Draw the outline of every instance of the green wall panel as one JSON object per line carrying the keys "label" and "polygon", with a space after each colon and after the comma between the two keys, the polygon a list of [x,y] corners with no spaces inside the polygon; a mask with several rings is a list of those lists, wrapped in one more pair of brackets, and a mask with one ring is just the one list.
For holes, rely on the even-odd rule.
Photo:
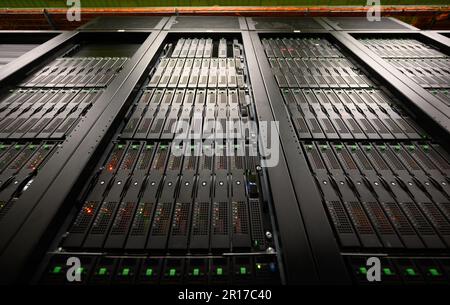
{"label": "green wall panel", "polygon": [[[365,5],[367,0],[127,0],[81,0],[82,7],[90,8],[97,7],[136,7],[179,6],[209,6],[213,5],[230,6],[307,6],[327,5],[331,6],[358,5]],[[5,8],[60,8],[66,6],[66,0],[0,0],[0,7]],[[449,0],[382,0],[382,5],[417,5],[432,4],[449,5]]]}

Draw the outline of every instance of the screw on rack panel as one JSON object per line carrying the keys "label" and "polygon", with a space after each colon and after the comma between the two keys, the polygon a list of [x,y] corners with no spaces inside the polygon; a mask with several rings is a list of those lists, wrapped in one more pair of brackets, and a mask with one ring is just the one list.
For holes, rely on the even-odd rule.
{"label": "screw on rack panel", "polygon": [[270,231],[266,231],[265,235],[267,239],[270,239],[268,240],[272,239],[273,236],[271,232]]}
{"label": "screw on rack panel", "polygon": [[272,247],[268,247],[266,250],[266,252],[271,254],[276,252],[274,250]]}

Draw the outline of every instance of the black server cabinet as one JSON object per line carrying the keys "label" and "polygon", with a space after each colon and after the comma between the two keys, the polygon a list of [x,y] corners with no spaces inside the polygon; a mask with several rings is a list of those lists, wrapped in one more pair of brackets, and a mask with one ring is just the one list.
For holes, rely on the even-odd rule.
{"label": "black server cabinet", "polygon": [[[31,281],[35,283],[65,284],[66,258],[76,255],[82,261],[82,284],[239,284],[366,283],[367,257],[381,258],[383,283],[448,283],[449,245],[448,131],[449,123],[446,103],[448,47],[443,36],[416,30],[393,19],[382,19],[384,31],[372,30],[367,22],[353,23],[341,18],[205,17],[175,16],[132,19],[128,17],[95,20],[77,32],[63,34],[12,70],[0,73],[3,90],[0,105],[0,212],[2,281]],[[280,152],[275,166],[264,167],[269,152],[257,135],[276,120],[274,149]],[[403,62],[420,61],[423,65],[406,66]],[[387,61],[402,62],[398,69]]]}

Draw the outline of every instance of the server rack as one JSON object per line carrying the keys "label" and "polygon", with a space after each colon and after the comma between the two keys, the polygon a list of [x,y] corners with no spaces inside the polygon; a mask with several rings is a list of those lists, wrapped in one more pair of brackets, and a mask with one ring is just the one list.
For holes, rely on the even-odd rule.
{"label": "server rack", "polygon": [[[266,32],[260,34],[254,40],[260,40],[260,46],[255,49],[265,50],[260,52],[261,59],[260,67],[265,66],[265,71],[268,79],[266,84],[271,82],[276,86],[267,90],[269,95],[273,92],[274,103],[281,103],[280,116],[287,112],[292,121],[292,126],[300,142],[304,139],[313,139],[302,143],[303,149],[297,154],[295,161],[287,160],[291,162],[297,162],[296,170],[298,166],[298,159],[306,158],[309,165],[316,176],[316,182],[321,186],[319,192],[327,207],[329,220],[321,219],[325,222],[331,223],[335,234],[337,234],[338,243],[342,250],[347,247],[354,249],[349,251],[341,250],[344,258],[350,265],[352,278],[363,283],[367,283],[365,276],[366,269],[364,263],[366,257],[363,256],[364,250],[360,249],[367,247],[370,253],[374,253],[373,248],[384,248],[379,244],[375,246],[373,238],[362,237],[362,235],[378,234],[372,225],[379,228],[380,223],[386,223],[377,217],[383,215],[378,211],[372,211],[372,207],[366,207],[373,198],[370,191],[364,190],[364,182],[359,180],[352,182],[353,176],[358,170],[355,162],[342,150],[348,140],[345,124],[337,123],[334,129],[332,123],[327,121],[342,110],[327,108],[330,102],[325,99],[323,95],[331,94],[329,101],[334,100],[334,93],[338,96],[343,88],[369,88],[377,90],[378,86],[378,81],[365,78],[365,76],[376,75],[377,71],[372,64],[368,73],[363,66],[358,64],[368,63],[368,58],[359,53],[357,48],[347,43],[344,35],[337,33],[328,34],[320,33],[313,34],[309,32],[304,34],[280,33],[275,34]],[[350,59],[351,63],[343,64],[355,72],[352,77],[361,80],[347,80],[346,76],[349,71],[338,74],[346,80],[341,83],[334,78],[328,78],[331,74],[320,72],[316,74],[302,70],[300,64],[309,65],[308,61],[322,59],[324,63],[334,58],[340,62],[339,58]],[[432,250],[430,255],[416,261],[418,265],[428,264],[428,268],[435,269],[429,266],[433,264],[439,270],[436,274],[436,280],[446,281],[441,272],[449,261],[444,259],[440,262],[426,259],[436,256],[445,255],[446,250],[434,252]],[[396,264],[400,264],[399,271],[394,271],[393,263],[387,258],[385,264],[391,264],[387,267],[385,276],[388,280],[391,276],[400,282],[401,274],[406,272],[403,264],[409,265],[409,261],[396,260]],[[381,125],[376,128],[378,136],[370,135],[374,130],[366,130],[365,134],[369,138],[374,137],[379,139],[394,138],[394,135],[388,135],[387,131],[395,133],[394,125],[383,129],[381,124],[373,122],[373,125]],[[314,210],[321,208],[319,204],[311,204],[311,201],[299,201],[300,207],[304,216],[314,215]],[[370,101],[362,97],[365,93],[359,90],[355,90],[357,95],[361,95],[362,99],[351,97],[355,92],[342,90],[350,94],[342,100],[353,100],[361,106]],[[311,223],[307,228],[313,247],[312,251],[324,251],[324,249],[314,248],[315,243],[320,244],[319,241],[324,240],[322,236],[314,240],[314,227]],[[354,128],[350,145],[360,142],[365,143],[364,137],[356,136]],[[371,110],[364,108],[360,113],[370,120],[371,113],[376,114],[376,107]],[[330,142],[320,139],[341,139],[336,142],[331,142],[331,146],[335,145],[336,156],[329,151]],[[291,178],[298,181],[294,185],[300,188],[305,182],[299,180],[305,177],[296,177]],[[446,179],[436,172],[440,184],[445,187]],[[334,171],[340,167],[338,160],[341,160],[346,173],[342,176],[341,170]],[[307,52],[308,47],[303,44],[300,50],[295,44],[310,43],[311,52]],[[307,65],[308,71],[321,70],[316,64],[311,67]],[[357,231],[361,234],[359,238],[350,237],[353,230]],[[325,163],[319,158],[320,153],[327,155]],[[345,203],[342,207],[334,205],[340,200]],[[434,109],[427,115],[440,115]],[[314,39],[326,39],[328,43],[324,41],[314,43]],[[366,177],[370,176],[367,167],[364,172]],[[352,242],[361,242],[363,246],[357,246]],[[392,86],[382,85],[384,91]],[[426,175],[424,171],[419,172],[417,176]],[[352,188],[358,195],[350,195]],[[424,277],[432,278],[429,271]],[[359,58],[364,60],[355,62],[351,60]],[[444,212],[439,211],[436,215],[443,216]],[[404,275],[404,281],[409,281],[408,276]],[[345,186],[348,182],[351,186],[348,190]],[[383,240],[392,247],[391,241]],[[382,250],[383,256],[390,251]],[[419,201],[425,199],[417,194],[413,195],[420,197]],[[323,229],[327,226],[321,224],[319,229]],[[425,103],[425,99],[420,100],[415,102]],[[445,140],[441,139],[441,144],[446,145]],[[427,272],[425,267],[420,267],[422,271]],[[340,103],[331,102],[335,107]],[[385,117],[379,113],[378,119]],[[307,76],[311,78],[310,82],[306,81]],[[337,120],[345,119],[346,114]],[[325,82],[320,76],[327,77]],[[355,202],[361,201],[362,207]],[[414,152],[415,146],[409,148]],[[342,55],[349,50],[350,54]],[[287,135],[280,134],[282,139]],[[398,148],[403,154],[403,148]],[[322,114],[327,113],[328,109],[328,117]],[[300,58],[301,62],[294,62]],[[416,139],[423,139],[415,135]],[[320,123],[324,118],[326,122]],[[446,247],[441,243],[442,249]],[[429,196],[434,191],[429,191]],[[446,239],[442,234],[441,239]],[[410,123],[410,119],[404,118]],[[329,176],[333,177],[329,182]],[[362,212],[365,208],[368,212]],[[402,179],[408,180],[406,176]],[[322,264],[318,262],[319,268]],[[315,49],[315,45],[320,46]],[[394,144],[399,145],[394,140]],[[441,188],[441,192],[446,193]],[[314,219],[316,224],[318,219]],[[394,98],[391,96],[388,100]],[[397,181],[392,183],[396,185]],[[446,117],[443,121],[447,121]]]}
{"label": "server rack", "polygon": [[[88,252],[97,249],[109,249],[104,256],[99,256],[91,278],[94,282],[107,267],[106,261],[114,265],[120,256],[119,269],[131,270],[128,261],[138,261],[132,275],[145,272],[135,279],[131,274],[129,280],[140,282],[182,283],[187,282],[236,283],[248,281],[281,281],[269,209],[270,199],[264,189],[265,177],[258,157],[248,153],[254,149],[251,134],[241,139],[242,131],[254,115],[254,105],[242,40],[239,34],[223,33],[187,35],[172,32],[164,35],[164,42],[152,64],[147,68],[148,74],[135,105],[120,126],[110,145],[115,147],[107,160],[83,206],[75,211],[77,215],[64,240],[57,244],[64,250],[52,258],[45,272],[49,272],[59,265],[59,257],[73,255],[71,250]],[[193,155],[177,156],[176,149],[190,150]],[[193,154],[198,147],[207,155],[209,149],[214,153],[210,156]],[[229,123],[229,118],[236,121],[235,129],[228,128],[222,123]],[[190,139],[181,146],[172,145],[176,139]],[[226,150],[230,148],[234,151],[241,150],[244,154],[228,155]],[[115,273],[113,269],[108,269],[107,274]],[[112,203],[127,200],[119,205]],[[207,139],[213,135],[213,142]],[[117,273],[114,278],[123,276]],[[53,275],[48,280],[53,281]]]}
{"label": "server rack", "polygon": [[[17,202],[32,202],[33,207],[20,223],[13,221],[3,228],[18,230],[2,245],[1,264],[6,278],[60,283],[66,258],[63,243],[90,243],[81,257],[83,265],[82,275],[89,275],[90,283],[169,283],[179,277],[185,283],[223,282],[206,269],[224,274],[226,261],[238,268],[235,275],[228,275],[233,283],[244,283],[256,278],[264,282],[276,280],[282,283],[365,283],[365,260],[370,254],[382,258],[383,278],[386,282],[446,282],[448,274],[448,194],[446,190],[448,159],[447,151],[448,119],[428,101],[430,94],[399,75],[380,59],[369,55],[364,46],[348,34],[313,28],[298,31],[295,25],[279,26],[283,29],[256,29],[254,20],[239,18],[216,21],[219,29],[205,33],[205,29],[170,29],[177,17],[172,17],[162,32],[153,30],[135,55],[94,105],[102,104],[104,110],[86,118],[75,132],[47,162],[40,173],[52,179],[36,179]],[[76,217],[79,211],[95,211],[97,199],[84,201],[90,193],[104,186],[99,181],[128,181],[126,193],[111,189],[107,196],[134,198],[138,192],[132,186],[143,179],[145,169],[139,170],[140,160],[155,153],[160,155],[162,147],[173,139],[173,132],[146,133],[139,137],[132,116],[139,111],[150,113],[151,100],[157,100],[158,89],[162,95],[158,112],[166,92],[184,91],[183,103],[177,108],[174,97],[161,128],[174,126],[175,110],[192,104],[185,94],[201,81],[187,77],[186,87],[178,88],[160,80],[147,87],[161,65],[160,56],[171,49],[164,46],[185,37],[192,40],[210,37],[220,42],[220,38],[235,39],[242,45],[256,121],[278,121],[280,159],[277,166],[264,169],[257,180],[270,216],[265,221],[273,228],[269,253],[255,257],[262,261],[248,261],[249,257],[227,256],[221,252],[195,257],[179,251],[187,245],[178,225],[173,225],[166,238],[160,238],[161,226],[154,227],[155,236],[145,238],[144,245],[151,248],[139,254],[117,250],[117,244],[132,247],[143,242],[136,238],[125,240],[120,229],[123,223],[129,223],[129,198],[113,206],[122,221],[108,222],[109,237],[102,233],[81,241],[69,233],[74,221],[91,221],[89,217]],[[330,60],[340,59],[347,64],[334,75],[323,74],[324,64],[314,74],[287,64],[288,60],[297,57],[303,62],[318,58],[325,62],[333,54],[299,54],[295,47],[281,48],[276,67],[268,55],[265,41],[280,37],[295,40],[323,39],[323,43],[340,54]],[[156,169],[166,167],[160,197],[141,209],[155,208],[162,214],[185,215],[188,199],[173,200],[169,192],[164,192],[180,173],[188,176],[203,174],[191,162],[178,164],[173,157],[171,161],[158,162]],[[365,138],[351,136],[329,119],[334,111],[343,120],[342,109],[353,118],[363,115],[357,123]],[[224,244],[249,244],[247,235],[232,234],[215,239],[215,248],[222,248]],[[126,161],[120,169],[113,165],[108,175],[108,157],[117,150],[123,150],[122,158]],[[341,92],[348,97],[330,106],[321,94]],[[295,118],[308,118],[304,111],[309,112],[318,124],[308,123],[303,134]],[[296,77],[297,70],[312,79],[303,86]],[[223,162],[218,162],[217,175],[234,175],[229,171],[221,172]],[[191,237],[188,243],[201,248],[202,242]],[[180,110],[179,121],[190,118]],[[39,269],[26,270],[38,261]],[[404,220],[397,225],[392,215]],[[174,253],[157,252],[167,247]],[[319,82],[321,75],[334,76]],[[439,43],[436,36],[426,42]],[[353,107],[339,109],[345,102]],[[88,255],[96,250],[104,255]],[[279,69],[286,82],[280,82]],[[247,193],[251,195],[253,188],[248,186]],[[90,35],[101,33],[89,29]],[[135,173],[126,178],[133,167]],[[144,124],[143,116],[137,124]],[[235,83],[227,81],[227,87]],[[167,270],[158,274],[155,270]]]}
{"label": "server rack", "polygon": [[[21,197],[15,202],[13,207],[2,219],[2,226],[4,230],[2,236],[2,250],[8,245],[16,231],[34,208],[36,203],[59,172],[87,132],[89,127],[106,108],[111,98],[127,76],[117,77],[124,73],[128,73],[133,70],[135,63],[139,60],[146,48],[142,42],[149,37],[148,44],[157,36],[148,33],[123,36],[113,33],[104,35],[112,35],[123,48],[118,47],[121,52],[119,56],[123,57],[125,52],[130,56],[131,60],[125,60],[125,58],[113,59],[110,54],[104,54],[104,40],[99,39],[93,40],[93,36],[87,33],[74,33],[56,41],[52,48],[45,48],[43,53],[35,54],[37,59],[33,63],[23,67],[19,67],[16,72],[6,76],[4,82],[6,91],[10,87],[13,91],[5,95],[13,96],[18,91],[45,93],[62,95],[49,100],[43,98],[44,104],[51,103],[51,107],[38,107],[31,112],[22,111],[22,116],[26,113],[31,114],[29,118],[23,117],[27,121],[32,120],[39,113],[44,116],[35,118],[40,121],[47,120],[57,120],[58,116],[67,113],[71,117],[77,113],[79,117],[71,124],[71,130],[69,134],[60,134],[60,138],[56,140],[57,150],[50,162],[40,170],[43,178],[35,180]],[[85,109],[78,113],[79,107],[74,108],[65,96],[78,92],[90,95],[95,92],[97,99],[84,104],[82,99],[80,105],[83,109],[86,105],[92,107],[84,115]],[[62,74],[57,74],[60,62],[67,62],[71,56],[76,61],[88,61],[94,64],[84,70],[78,66],[73,66],[69,69],[61,68]],[[109,68],[104,67],[106,63],[97,57],[92,57],[88,52],[97,52],[101,56],[105,56],[116,63],[120,60],[122,66],[123,62],[131,63],[120,68],[113,65]],[[88,83],[92,80],[97,79],[101,75],[107,79],[105,84],[97,87],[97,81],[92,85]],[[56,86],[69,78],[79,80],[61,88]],[[49,80],[45,84],[33,83],[35,78],[45,78]],[[55,79],[59,79],[58,83],[52,87],[44,87]],[[17,134],[16,137],[26,139],[37,135],[30,135]],[[57,108],[54,119],[50,114]],[[115,74],[107,76],[113,68]],[[85,77],[80,77],[83,71],[87,72]],[[81,81],[86,82],[84,87],[79,85]],[[114,88],[109,94],[107,88]],[[48,71],[48,73],[37,73],[41,71]],[[62,158],[58,161],[54,159]],[[29,199],[25,198],[30,195]]]}

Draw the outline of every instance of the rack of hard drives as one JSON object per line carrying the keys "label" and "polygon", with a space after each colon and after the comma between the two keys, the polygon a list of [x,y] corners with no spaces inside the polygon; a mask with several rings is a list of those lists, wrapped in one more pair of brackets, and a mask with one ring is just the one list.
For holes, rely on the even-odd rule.
{"label": "rack of hard drives", "polygon": [[[44,282],[56,282],[64,280],[61,260],[73,255],[71,251],[86,252],[101,249],[124,255],[120,260],[107,256],[85,256],[83,273],[88,274],[92,271],[90,283],[107,283],[113,280],[125,283],[180,283],[184,281],[195,283],[206,283],[210,280],[219,283],[228,283],[231,277],[237,283],[255,279],[277,281],[277,266],[268,209],[263,203],[259,160],[255,150],[253,137],[244,131],[253,118],[253,106],[243,54],[242,44],[236,39],[181,38],[166,42],[147,84],[143,85],[123,129],[118,132],[111,144],[112,150],[107,152],[81,206],[61,243],[64,252],[54,257],[45,275]],[[233,122],[233,129],[226,125]]]}
{"label": "rack of hard drives", "polygon": [[[387,282],[428,280],[447,282],[445,274],[449,269],[449,259],[403,258],[405,251],[424,251],[431,248],[448,255],[450,226],[448,177],[449,173],[449,156],[442,146],[434,142],[432,138],[405,109],[398,100],[374,80],[369,78],[369,74],[331,41],[320,37],[297,38],[279,37],[262,39],[265,52],[291,118],[304,153],[344,256],[357,281],[366,282],[367,267],[362,253],[378,249],[387,254],[382,258],[383,278]],[[366,46],[376,48],[380,56],[390,55],[401,58],[396,61],[419,61],[431,63],[435,60],[430,57],[437,56],[436,66],[424,70],[429,74],[421,79],[449,86],[449,65],[442,53],[414,39],[393,38],[375,43],[371,40],[363,40]],[[414,65],[418,72],[422,66]],[[437,93],[446,96],[444,91]]]}
{"label": "rack of hard drives", "polygon": [[[32,57],[18,57],[14,71],[0,72],[2,91],[0,102],[0,253],[1,281],[54,285],[113,284],[221,284],[382,283],[450,283],[450,159],[448,151],[450,66],[448,37],[412,29],[382,32],[317,30],[243,29],[242,16],[239,29],[159,29],[114,31],[89,29],[63,33],[42,44]],[[379,258],[381,281],[369,282],[369,257]],[[274,165],[267,161],[267,138],[277,138],[280,144],[273,144],[279,159]],[[266,135],[265,121],[277,121],[276,134]],[[80,263],[76,269],[70,268],[74,258]]]}

